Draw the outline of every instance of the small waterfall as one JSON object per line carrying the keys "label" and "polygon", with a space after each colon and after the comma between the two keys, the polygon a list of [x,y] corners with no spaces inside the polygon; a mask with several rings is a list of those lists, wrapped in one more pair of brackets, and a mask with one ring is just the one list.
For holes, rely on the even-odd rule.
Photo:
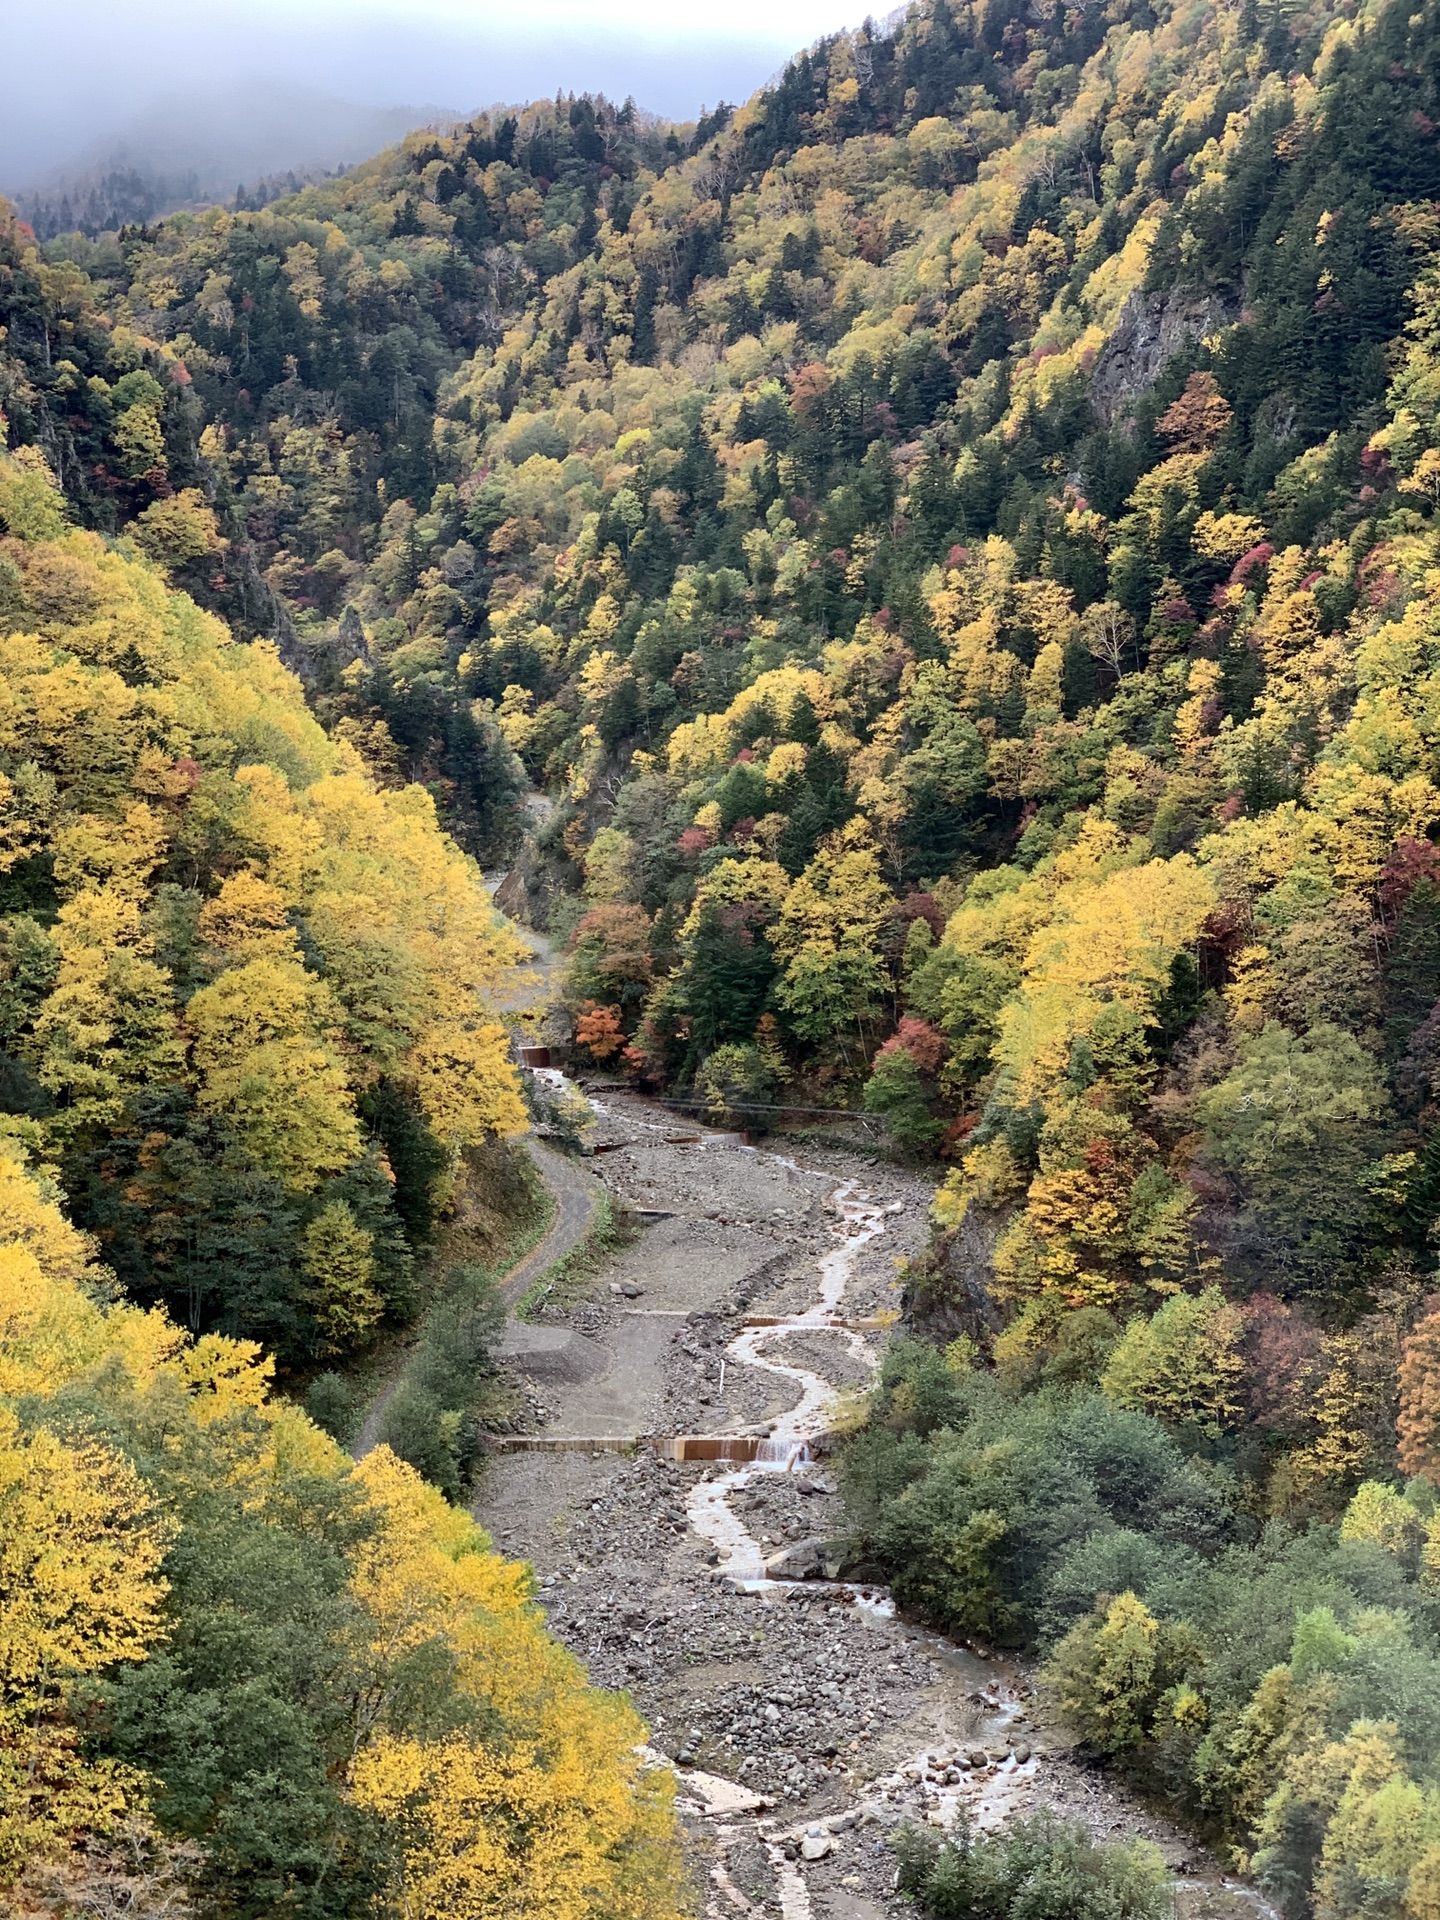
{"label": "small waterfall", "polygon": [[803,1439],[732,1435],[681,1435],[655,1441],[654,1446],[661,1457],[675,1460],[706,1461],[776,1466],[787,1472],[812,1463],[813,1457],[808,1445]]}
{"label": "small waterfall", "polygon": [[662,1457],[677,1460],[697,1460],[748,1464],[765,1457],[759,1450],[770,1443],[754,1436],[718,1435],[680,1435],[658,1441],[655,1449]]}

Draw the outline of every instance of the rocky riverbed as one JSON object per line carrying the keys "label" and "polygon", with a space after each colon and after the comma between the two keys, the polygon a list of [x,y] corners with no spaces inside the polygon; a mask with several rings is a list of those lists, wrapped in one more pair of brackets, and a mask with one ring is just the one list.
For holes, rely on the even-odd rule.
{"label": "rocky riverbed", "polygon": [[833,1580],[843,1515],[826,1461],[801,1455],[800,1441],[824,1428],[836,1394],[867,1379],[899,1306],[897,1266],[923,1243],[931,1188],[920,1178],[851,1150],[812,1146],[755,1152],[733,1137],[682,1126],[630,1095],[599,1095],[594,1176],[647,1222],[562,1316],[573,1338],[534,1357],[552,1434],[611,1441],[649,1436],[748,1436],[774,1457],[756,1462],[665,1460],[647,1445],[631,1454],[593,1449],[500,1455],[486,1474],[475,1508],[504,1550],[532,1561],[552,1628],[603,1685],[628,1689],[650,1725],[656,1760],[673,1765],[704,1914],[808,1920],[875,1920],[900,1911],[888,1834],[904,1823],[951,1824],[960,1808],[981,1827],[1042,1805],[1086,1822],[1100,1838],[1146,1834],[1183,1874],[1180,1904],[1191,1913],[1254,1912],[1244,1892],[1229,1893],[1185,1836],[1135,1805],[1071,1756],[1063,1731],[1045,1720],[1021,1666],[949,1643],[896,1619],[881,1589]]}

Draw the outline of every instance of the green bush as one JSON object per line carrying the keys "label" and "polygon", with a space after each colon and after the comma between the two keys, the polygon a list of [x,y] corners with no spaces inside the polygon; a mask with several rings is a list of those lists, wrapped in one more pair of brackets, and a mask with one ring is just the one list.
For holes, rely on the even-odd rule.
{"label": "green bush", "polygon": [[[883,1566],[901,1603],[947,1628],[1049,1648],[1042,1678],[1055,1704],[1091,1750],[1128,1772],[1139,1787],[1197,1809],[1292,1920],[1413,1920],[1427,1912],[1430,1834],[1440,1834],[1440,1597],[1433,1583],[1433,1488],[1366,1482],[1339,1523],[1258,1523],[1223,1436],[1199,1459],[1153,1415],[1114,1405],[1090,1387],[1027,1378],[1009,1392],[997,1378],[914,1341],[898,1341],[882,1363],[867,1422],[842,1453],[842,1480],[860,1551]],[[1073,1849],[1029,1879],[1022,1858],[964,1838],[952,1848],[910,1842],[907,1889],[929,1916],[1107,1912],[1104,1875]]]}
{"label": "green bush", "polygon": [[357,1427],[359,1409],[353,1389],[343,1377],[333,1372],[327,1372],[320,1375],[312,1382],[305,1395],[304,1406],[311,1419],[343,1446],[349,1444]]}
{"label": "green bush", "polygon": [[1096,1847],[1083,1826],[1068,1826],[1042,1814],[1013,1823],[997,1835],[973,1835],[963,1824],[945,1843],[932,1833],[911,1829],[896,1836],[900,1890],[912,1899],[927,1920],[1167,1920],[1171,1912],[1170,1882],[1158,1850],[1144,1841]]}
{"label": "green bush", "polygon": [[474,1464],[475,1448],[469,1430],[474,1428],[460,1409],[446,1408],[433,1393],[406,1380],[391,1397],[381,1422],[380,1440],[450,1498],[458,1502]]}
{"label": "green bush", "polygon": [[478,1384],[492,1377],[497,1370],[492,1351],[504,1327],[504,1308],[494,1281],[479,1267],[465,1266],[453,1270],[440,1301],[427,1318],[408,1370],[409,1380],[436,1396],[443,1406],[465,1407],[474,1403]]}
{"label": "green bush", "polygon": [[1213,1478],[1194,1465],[1157,1421],[1113,1405],[1094,1392],[1042,1394],[1017,1402],[984,1372],[951,1370],[941,1355],[917,1342],[900,1342],[885,1357],[866,1428],[847,1445],[841,1465],[849,1511],[866,1556],[885,1567],[898,1599],[946,1629],[1025,1642],[1051,1621],[1061,1630],[1111,1587],[1115,1562],[1097,1544],[1123,1535],[1144,1540],[1152,1575],[1166,1554],[1180,1583],[1193,1572],[1193,1555],[1221,1546],[1237,1526]]}
{"label": "green bush", "polygon": [[945,1123],[932,1112],[933,1087],[909,1052],[897,1049],[879,1053],[863,1094],[865,1109],[886,1119],[891,1140],[902,1153],[919,1154],[932,1147],[944,1131]]}
{"label": "green bush", "polygon": [[764,1130],[768,1123],[768,1116],[763,1110],[774,1104],[775,1082],[770,1067],[758,1048],[752,1045],[728,1043],[714,1049],[696,1075],[696,1089],[706,1097],[708,1117],[719,1123],[731,1121],[751,1131]]}
{"label": "green bush", "polygon": [[400,1383],[381,1418],[381,1440],[453,1499],[459,1499],[479,1465],[481,1442],[480,1410],[497,1370],[493,1351],[504,1324],[504,1310],[495,1281],[483,1268],[465,1264],[451,1270],[439,1301],[428,1316]]}

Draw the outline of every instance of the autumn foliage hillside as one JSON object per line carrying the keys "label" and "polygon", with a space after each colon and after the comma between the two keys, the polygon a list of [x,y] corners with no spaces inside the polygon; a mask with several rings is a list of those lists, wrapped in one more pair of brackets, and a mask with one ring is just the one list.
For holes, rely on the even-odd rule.
{"label": "autumn foliage hillside", "polygon": [[640,1723],[621,1700],[589,1690],[573,1660],[545,1635],[524,1568],[500,1560],[476,1525],[382,1447],[357,1466],[290,1403],[271,1397],[272,1362],[252,1343],[209,1333],[194,1341],[161,1311],[115,1300],[113,1282],[38,1178],[7,1147],[0,1155],[0,1620],[0,1874],[8,1912],[260,1915],[606,1916],[642,1920],[674,1914],[667,1808],[658,1784],[640,1774]]}
{"label": "autumn foliage hillside", "polygon": [[[455,873],[416,781],[472,852],[513,844],[523,769],[558,805],[512,885],[566,949],[576,1057],[756,1126],[785,1108],[863,1110],[940,1184],[934,1247],[907,1277],[920,1346],[897,1348],[847,1468],[855,1527],[908,1604],[948,1627],[1038,1646],[1086,1743],[1205,1825],[1291,1914],[1432,1916],[1440,1877],[1440,1333],[1435,1276],[1440,1161],[1440,10],[1374,0],[1063,6],[924,0],[890,23],[824,39],[747,104],[674,129],[595,96],[541,103],[403,146],[253,215],[216,211],[41,248],[13,221],[0,241],[0,366],[10,442],[27,450],[1,585],[26,705],[15,723],[6,1102],[136,1295],[314,1350],[405,1282],[390,1217],[471,1127],[450,1068],[487,1055],[486,1019],[427,926],[384,920],[373,862],[400,861],[421,920]],[[87,636],[112,577],[161,606],[162,584],[93,541],[121,531],[173,584],[279,648],[327,730],[221,675],[210,736],[169,687],[160,638],[87,669],[44,623]],[[286,1097],[324,1118],[306,1144],[225,1063],[232,1036],[285,1062]],[[44,455],[87,533],[45,525]],[[277,1304],[261,1242],[285,1208],[288,1273]],[[104,692],[104,725],[65,721],[77,676]],[[274,655],[253,649],[242,684],[281,684]],[[205,650],[205,617],[187,609],[173,643]],[[365,1140],[383,1140],[397,1186],[382,1193]],[[252,1029],[255,982],[284,1030]]]}
{"label": "autumn foliage hillside", "polygon": [[67,525],[44,468],[22,454],[0,468],[0,671],[3,675],[3,1065],[9,1133],[39,1160],[58,1165],[78,1217],[102,1238],[107,1260],[137,1301],[163,1301],[188,1327],[258,1337],[291,1364],[361,1347],[383,1317],[406,1318],[415,1252],[470,1149],[525,1124],[503,1031],[488,998],[520,951],[422,789],[379,791],[352,749],[327,739],[268,645],[241,646],[151,566]]}
{"label": "autumn foliage hillside", "polygon": [[621,1699],[596,1692],[544,1629],[526,1568],[501,1560],[472,1521],[383,1445],[357,1464],[272,1385],[277,1374],[345,1360],[415,1313],[417,1267],[452,1196],[484,1184],[499,1138],[525,1125],[505,1032],[489,1005],[520,950],[422,788],[378,788],[353,748],[327,738],[269,644],[240,645],[132,546],[73,529],[43,461],[0,455],[0,993],[5,1114],[0,1126],[0,1896],[7,1913],[345,1917],[382,1914],[659,1920],[677,1910],[666,1795],[638,1759],[643,1727]]}

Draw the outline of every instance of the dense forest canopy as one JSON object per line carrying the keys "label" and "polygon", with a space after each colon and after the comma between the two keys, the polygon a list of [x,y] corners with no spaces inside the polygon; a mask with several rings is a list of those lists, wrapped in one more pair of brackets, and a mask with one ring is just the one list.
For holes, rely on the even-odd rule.
{"label": "dense forest canopy", "polygon": [[641,1722],[619,1698],[598,1694],[543,1630],[528,1570],[502,1561],[478,1527],[383,1445],[357,1465],[272,1382],[354,1354],[410,1316],[436,1221],[526,1122],[504,1028],[491,1009],[521,950],[422,786],[378,786],[352,744],[326,736],[269,642],[239,643],[130,542],[75,529],[41,456],[25,446],[0,458],[0,684],[3,688],[0,1223],[0,1875],[10,1912],[340,1916],[388,1912],[639,1916],[672,1914],[676,1879],[664,1793],[637,1758]]}
{"label": "dense forest canopy", "polygon": [[[5,803],[3,1090],[10,1137],[55,1179],[128,1294],[211,1339],[259,1338],[295,1367],[404,1315],[408,1272],[468,1150],[519,1119],[485,994],[510,954],[466,863],[512,851],[528,782],[559,803],[514,883],[564,946],[576,1052],[722,1114],[864,1105],[900,1151],[942,1163],[935,1246],[909,1277],[916,1327],[945,1341],[898,1346],[845,1467],[855,1525],[907,1604],[945,1626],[1045,1648],[1054,1685],[1088,1742],[1205,1821],[1291,1914],[1433,1916],[1440,1884],[1440,1329],[1434,1275],[1440,1173],[1440,12],[1434,4],[925,3],[815,45],[750,102],[679,128],[599,97],[560,98],[428,135],[256,211],[212,210],[41,245],[13,218],[0,231],[0,394],[13,453],[0,488]],[[47,1427],[20,1394],[16,1447]]]}
{"label": "dense forest canopy", "polygon": [[35,1175],[0,1153],[0,1196],[7,1237],[0,1283],[4,1336],[0,1408],[0,1531],[5,1551],[4,1671],[0,1681],[0,1874],[27,1911],[173,1913],[188,1894],[203,1912],[226,1915],[424,1913],[656,1916],[673,1913],[665,1799],[636,1756],[641,1724],[626,1703],[588,1688],[575,1662],[550,1640],[529,1597],[529,1570],[502,1561],[476,1526],[384,1448],[357,1465],[269,1385],[273,1364],[251,1343],[209,1334],[192,1343],[162,1312],[106,1298],[107,1276]]}

